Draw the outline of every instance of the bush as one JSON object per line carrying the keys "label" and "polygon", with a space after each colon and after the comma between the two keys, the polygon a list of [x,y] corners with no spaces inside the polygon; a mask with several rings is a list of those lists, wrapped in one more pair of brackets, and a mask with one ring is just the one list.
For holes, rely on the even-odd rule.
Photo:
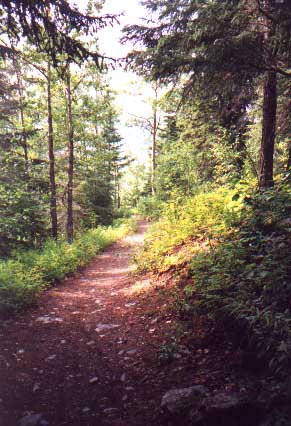
{"label": "bush", "polygon": [[152,221],[156,220],[160,217],[161,217],[163,210],[163,204],[160,200],[155,197],[151,196],[141,197],[138,203],[137,210],[140,215]]}
{"label": "bush", "polygon": [[7,313],[11,311],[16,311],[35,302],[38,293],[51,284],[62,279],[66,276],[74,273],[81,267],[90,261],[99,252],[110,244],[128,234],[136,229],[136,222],[131,219],[127,220],[121,219],[112,226],[107,228],[100,227],[88,231],[84,234],[77,237],[73,244],[69,244],[63,241],[47,241],[42,250],[36,250],[22,251],[15,255],[15,260],[4,261],[0,262],[0,313]]}
{"label": "bush", "polygon": [[279,376],[284,376],[290,367],[291,351],[291,306],[290,302],[291,286],[291,255],[290,248],[291,226],[291,193],[290,188],[285,186],[263,192],[258,192],[246,198],[242,217],[239,229],[233,228],[231,234],[225,237],[217,247],[211,248],[205,253],[201,253],[192,259],[192,273],[195,284],[194,291],[195,305],[199,313],[203,313],[213,318],[217,321],[223,321],[225,326],[236,324],[245,345],[256,354],[257,358],[267,361],[272,371]]}
{"label": "bush", "polygon": [[24,264],[18,261],[12,260],[0,263],[0,313],[8,312],[16,308],[21,308],[34,302],[38,293],[45,288],[45,284],[40,274],[38,274],[34,271],[28,270]]}
{"label": "bush", "polygon": [[117,209],[113,212],[113,215],[114,219],[126,218],[130,218],[132,215],[132,209],[126,207],[122,207]]}
{"label": "bush", "polygon": [[187,199],[180,198],[176,198],[160,207],[160,214],[163,218],[153,225],[148,233],[143,250],[137,259],[138,266],[142,270],[165,270],[173,264],[175,264],[176,258],[172,256],[175,248],[182,244],[190,238],[204,239],[208,241],[210,239],[219,237],[229,229],[231,223],[238,220],[242,206],[241,197],[236,197],[237,190],[231,190],[224,188],[208,193],[203,193]]}
{"label": "bush", "polygon": [[206,194],[200,194],[186,200],[176,199],[164,206],[162,219],[151,228],[141,255],[137,258],[139,269],[162,271],[172,268],[179,269],[179,252],[186,248],[189,262],[191,246],[196,240],[196,247],[190,265],[193,284],[187,286],[177,304],[186,307],[189,315],[204,315],[217,324],[220,323],[235,336],[236,343],[269,366],[275,376],[281,378],[289,374],[291,363],[291,236],[291,187],[283,183],[275,188],[263,191],[258,191],[243,186],[232,189],[223,188]]}

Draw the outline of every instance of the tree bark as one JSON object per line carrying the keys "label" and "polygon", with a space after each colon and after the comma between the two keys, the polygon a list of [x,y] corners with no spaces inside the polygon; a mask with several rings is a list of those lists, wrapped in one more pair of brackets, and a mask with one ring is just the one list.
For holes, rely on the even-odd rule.
{"label": "tree bark", "polygon": [[26,171],[28,171],[28,149],[27,138],[25,122],[25,114],[24,110],[25,108],[24,103],[25,101],[23,91],[24,93],[23,82],[21,72],[21,68],[19,62],[14,56],[13,60],[13,64],[15,69],[17,81],[17,88],[19,99],[19,104],[20,122],[22,130],[21,140],[24,154],[25,164]]}
{"label": "tree bark", "polygon": [[120,191],[120,184],[118,181],[117,186],[117,208],[119,209],[121,208],[121,204]]}
{"label": "tree bark", "polygon": [[266,188],[274,186],[273,175],[274,149],[275,145],[276,131],[277,105],[277,72],[271,69],[276,63],[276,58],[278,47],[274,39],[276,31],[276,26],[272,18],[271,20],[273,9],[273,2],[270,0],[265,0],[264,7],[265,14],[264,18],[265,22],[265,31],[264,35],[265,43],[265,62],[268,68],[265,72],[264,81],[263,117],[262,126],[262,133],[260,157],[259,178],[259,184],[260,188]]}
{"label": "tree bark", "polygon": [[74,132],[73,127],[72,104],[71,81],[70,70],[68,70],[66,77],[66,83],[65,87],[66,95],[67,119],[68,133],[68,174],[67,197],[67,239],[69,243],[72,243],[74,238],[74,231],[73,208],[73,191],[74,169]]}
{"label": "tree bark", "polygon": [[274,183],[273,178],[273,163],[276,129],[277,96],[277,76],[275,71],[266,71],[265,75],[264,88],[263,115],[262,136],[260,158],[260,169],[259,184],[261,188],[265,188],[273,186]]}
{"label": "tree bark", "polygon": [[157,116],[156,111],[154,111],[153,124],[152,144],[152,174],[151,178],[152,190],[152,195],[156,194],[155,193],[155,181],[156,163],[156,132]]}
{"label": "tree bark", "polygon": [[114,207],[117,208],[118,208],[118,167],[116,163],[114,166]]}
{"label": "tree bark", "polygon": [[51,82],[51,66],[48,61],[47,68],[47,111],[48,133],[48,145],[49,167],[50,191],[50,207],[51,227],[51,231],[53,239],[57,239],[58,235],[58,229],[57,206],[56,190],[55,173],[55,164],[54,147],[53,128],[52,105]]}
{"label": "tree bark", "polygon": [[288,157],[286,170],[289,171],[291,170],[291,144],[290,142],[288,149]]}
{"label": "tree bark", "polygon": [[156,167],[156,144],[157,138],[158,124],[157,109],[158,93],[158,89],[157,84],[154,89],[155,95],[155,97],[153,107],[153,116],[152,137],[152,150],[151,179],[151,185],[152,195],[155,195],[156,191],[155,183]]}

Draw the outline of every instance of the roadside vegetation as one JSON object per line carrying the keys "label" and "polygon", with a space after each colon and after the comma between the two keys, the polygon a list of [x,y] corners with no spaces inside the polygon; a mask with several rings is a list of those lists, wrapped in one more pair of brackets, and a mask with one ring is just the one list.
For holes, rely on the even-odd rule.
{"label": "roadside vegetation", "polygon": [[247,352],[252,353],[253,361],[259,360],[267,365],[275,376],[285,378],[290,366],[291,334],[290,319],[290,257],[291,209],[289,201],[291,196],[290,185],[286,182],[273,189],[261,192],[253,188],[240,185],[232,189],[226,187],[189,198],[184,204],[179,201],[164,205],[161,219],[151,227],[142,251],[136,259],[140,270],[162,273],[171,270],[176,277],[180,273],[182,278],[186,267],[190,281],[180,283],[177,303],[180,313],[189,317],[205,316],[216,326],[221,325],[230,332],[236,346]]}

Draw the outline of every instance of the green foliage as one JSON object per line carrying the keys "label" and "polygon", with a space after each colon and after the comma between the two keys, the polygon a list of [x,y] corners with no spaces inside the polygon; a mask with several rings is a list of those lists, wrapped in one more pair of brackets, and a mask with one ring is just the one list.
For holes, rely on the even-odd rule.
{"label": "green foliage", "polygon": [[223,321],[225,325],[236,324],[241,331],[242,343],[255,351],[258,358],[267,361],[271,369],[275,374],[283,377],[290,365],[291,351],[291,331],[290,298],[291,284],[290,261],[291,209],[290,205],[291,193],[289,186],[282,186],[277,189],[257,193],[245,198],[245,205],[239,229],[233,228],[231,233],[223,239],[219,245],[194,257],[192,263],[192,272],[194,281],[195,307],[201,312],[218,321]]}
{"label": "green foliage", "polygon": [[158,362],[163,366],[168,364],[172,362],[175,358],[175,354],[177,353],[178,347],[178,343],[175,337],[172,337],[170,341],[170,342],[162,344],[159,349],[157,355]]}
{"label": "green foliage", "polygon": [[[140,269],[164,270],[176,264],[178,260],[178,255],[174,252],[175,248],[186,242],[190,238],[205,239],[207,240],[219,237],[222,234],[227,231],[230,223],[238,218],[242,204],[240,198],[235,197],[237,190],[229,190],[224,188],[208,193],[202,193],[189,198],[177,197],[173,198],[170,202],[159,205],[159,210],[154,213],[162,218],[150,228],[143,250],[137,259]],[[145,206],[151,209],[151,204]]]}
{"label": "green foliage", "polygon": [[0,180],[0,257],[8,256],[13,248],[39,246],[47,235],[48,223],[45,213],[48,209],[48,186],[46,176],[46,165],[41,161],[37,161],[33,158],[29,158],[27,154],[28,140],[35,137],[37,132],[31,128],[30,124],[23,121],[21,126],[19,119],[19,114],[23,101],[19,94],[21,92],[20,83],[15,83],[14,79],[18,80],[18,70],[13,60],[11,63],[0,60],[0,90],[1,94],[0,109],[0,167],[1,171]]}
{"label": "green foliage", "polygon": [[[93,58],[102,68],[103,64],[103,56],[97,52],[91,52],[85,44],[79,41],[75,36],[76,32],[93,35],[98,30],[108,25],[112,25],[116,20],[115,15],[95,16],[80,12],[75,5],[71,6],[66,0],[54,0],[50,1],[49,8],[45,0],[36,0],[29,5],[23,0],[7,1],[1,4],[1,14],[0,33],[7,35],[10,40],[14,43],[19,41],[21,37],[28,39],[30,43],[36,46],[39,51],[44,51],[50,55],[55,65],[60,65],[60,57],[67,57],[69,61],[74,61],[80,63],[89,58]],[[101,7],[96,3],[97,11]],[[97,13],[94,9],[89,12]]]}
{"label": "green foliage", "polygon": [[[54,178],[56,185],[56,207],[60,235],[66,230],[67,178],[68,152],[67,147],[67,111],[61,75],[51,68],[49,74],[50,80],[44,78],[48,73],[48,58],[45,54],[37,52],[30,46],[25,45],[13,58],[7,57],[0,62],[0,90],[2,94],[0,121],[0,167],[2,171],[0,178],[0,257],[8,257],[13,249],[24,248],[39,248],[50,234],[50,191],[51,187],[48,154],[48,104],[47,83],[50,81],[51,94],[49,98],[51,102],[54,152]],[[113,218],[113,210],[118,204],[120,175],[125,163],[125,157],[120,154],[121,138],[116,129],[117,115],[114,106],[113,94],[95,64],[86,64],[80,69],[75,67],[71,77],[72,82],[74,142],[75,154],[73,198],[75,229],[79,231],[101,225],[111,225]],[[32,79],[31,74],[37,76]]]}
{"label": "green foliage", "polygon": [[[289,183],[282,182],[275,188],[261,192],[245,186],[237,186],[233,189],[222,188],[213,192],[199,194],[186,200],[176,199],[164,205],[160,221],[153,225],[148,234],[143,251],[137,259],[140,269],[165,271],[170,268],[177,268],[191,257],[191,273],[194,283],[186,285],[182,299],[176,301],[176,306],[188,316],[204,315],[216,323],[220,322],[235,335],[236,343],[267,364],[276,377],[282,378],[290,369],[291,347],[291,310],[290,303],[291,283],[290,256],[291,218],[291,191]],[[183,247],[187,248],[185,257]]]}
{"label": "green foliage", "polygon": [[119,182],[123,169],[127,163],[127,157],[121,155],[121,137],[116,129],[117,115],[113,105],[113,94],[106,84],[95,78],[99,71],[93,66],[87,66],[86,71],[86,77],[78,89],[79,104],[75,107],[76,113],[83,117],[82,121],[75,122],[75,146],[81,155],[76,162],[76,174],[75,179],[79,184],[76,193],[75,201],[78,205],[81,224],[85,227],[95,227],[99,225],[111,225],[113,218],[113,209],[118,207],[119,189]]}
{"label": "green foliage", "polygon": [[137,231],[138,228],[137,223],[134,217],[129,217],[131,218],[120,218],[114,219],[112,226],[112,229],[115,230],[119,231],[118,230],[119,227],[122,227],[124,234],[121,235],[121,237],[123,236]]}
{"label": "green foliage", "polygon": [[121,180],[121,201],[123,205],[131,207],[136,208],[140,200],[144,197],[150,192],[150,188],[149,183],[150,177],[146,169],[145,164],[138,163],[137,161],[133,161],[129,166],[125,172]]}
{"label": "green foliage", "polygon": [[113,242],[132,232],[136,229],[136,222],[132,219],[120,219],[113,226],[106,228],[100,227],[88,231],[84,234],[79,236],[71,246],[68,242],[58,241],[47,241],[41,250],[21,251],[15,254],[15,260],[4,261],[0,262],[0,314],[7,313],[11,311],[16,311],[33,303],[36,299],[37,294],[49,285],[63,279],[64,277],[74,273],[81,267],[85,265],[98,253]]}
{"label": "green foliage", "polygon": [[36,299],[38,293],[45,288],[45,283],[42,278],[42,276],[35,271],[28,269],[26,265],[20,261],[16,260],[10,260],[6,262],[0,262],[0,313],[4,313],[24,307],[33,303]]}
{"label": "green foliage", "polygon": [[23,247],[31,247],[40,245],[48,233],[48,221],[44,213],[48,207],[48,198],[46,193],[48,185],[42,175],[43,171],[43,166],[35,166],[30,163],[27,168],[24,161],[14,152],[10,150],[7,152],[3,153],[0,162],[2,173],[0,177],[0,232],[1,236],[0,245],[0,257],[4,257],[9,255],[12,249]]}
{"label": "green foliage", "polygon": [[193,195],[211,183],[215,185],[220,185],[240,178],[242,166],[242,150],[238,142],[238,138],[233,135],[234,130],[230,130],[222,126],[215,114],[215,106],[210,102],[206,106],[197,100],[185,103],[176,111],[177,107],[183,101],[183,93],[175,92],[170,92],[165,96],[164,105],[166,116],[163,128],[159,134],[156,180],[157,196],[163,200],[169,200],[174,193],[178,193],[187,197]]}
{"label": "green foliage", "polygon": [[130,218],[132,215],[132,209],[131,209],[127,207],[121,207],[113,211],[113,216],[115,219]]}
{"label": "green foliage", "polygon": [[158,219],[161,215],[162,211],[162,207],[163,203],[157,198],[152,196],[146,196],[148,197],[144,197],[140,198],[137,207],[138,212],[144,217],[150,219],[150,220],[154,220]]}

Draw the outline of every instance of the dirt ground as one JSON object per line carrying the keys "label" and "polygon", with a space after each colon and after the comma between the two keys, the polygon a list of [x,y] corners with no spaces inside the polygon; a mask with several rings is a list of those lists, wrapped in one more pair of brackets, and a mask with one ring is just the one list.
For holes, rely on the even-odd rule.
{"label": "dirt ground", "polygon": [[[132,254],[142,243],[147,224],[141,221],[138,232],[113,245],[100,255],[86,268],[75,277],[69,278],[43,294],[36,308],[4,322],[0,329],[0,426],[16,426],[25,415],[42,414],[43,425],[58,426],[97,426],[157,426],[163,424],[159,408],[163,394],[170,389],[197,384],[206,384],[211,388],[218,386],[227,389],[235,388],[234,379],[225,368],[231,350],[222,342],[217,342],[209,348],[201,345],[197,339],[191,346],[170,339],[172,335],[185,332],[167,307],[164,296],[158,291],[154,290],[149,277],[139,277],[132,273]],[[168,351],[172,357],[172,362],[162,362]]]}

